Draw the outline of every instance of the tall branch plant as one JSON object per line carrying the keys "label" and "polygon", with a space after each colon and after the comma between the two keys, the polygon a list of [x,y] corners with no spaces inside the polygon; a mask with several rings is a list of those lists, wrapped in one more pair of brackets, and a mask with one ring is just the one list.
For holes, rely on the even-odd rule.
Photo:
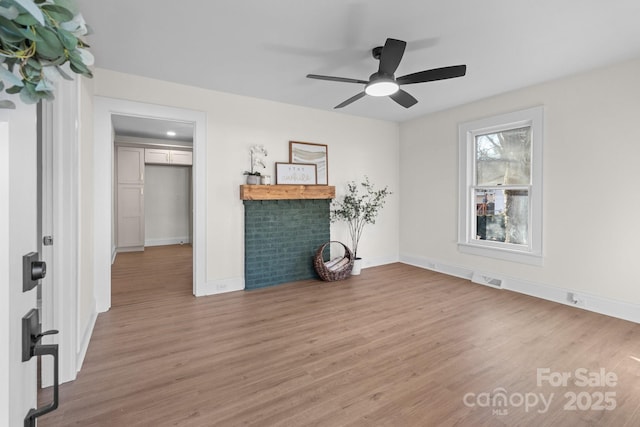
{"label": "tall branch plant", "polygon": [[375,224],[376,218],[384,205],[387,197],[393,193],[389,191],[387,186],[381,189],[376,190],[366,175],[363,182],[358,185],[354,180],[347,184],[347,191],[342,199],[333,202],[331,213],[331,222],[343,221],[347,223],[352,243],[352,249],[356,258],[357,258],[358,245],[366,224]]}

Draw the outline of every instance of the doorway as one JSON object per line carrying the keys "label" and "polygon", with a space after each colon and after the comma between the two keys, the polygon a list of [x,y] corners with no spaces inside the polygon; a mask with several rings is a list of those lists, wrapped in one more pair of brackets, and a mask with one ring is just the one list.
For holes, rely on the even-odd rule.
{"label": "doorway", "polygon": [[[188,292],[192,290],[193,192],[192,176],[194,124],[176,121],[118,115],[113,114],[112,119],[114,132],[115,174],[112,191],[114,195],[113,217],[115,221],[114,245],[116,249],[112,270],[111,295],[113,307],[130,304],[141,299],[149,301],[154,293],[184,291]],[[179,277],[173,272],[181,272]]]}
{"label": "doorway", "polygon": [[94,103],[94,234],[94,264],[96,305],[98,312],[106,312],[111,306],[111,266],[114,250],[115,219],[113,212],[115,202],[112,190],[115,174],[115,149],[114,142],[115,134],[114,117],[118,116],[165,121],[176,123],[191,124],[193,131],[193,157],[192,176],[193,188],[192,243],[193,249],[192,270],[193,276],[191,292],[196,296],[201,295],[206,284],[205,266],[206,208],[205,189],[206,169],[206,114],[202,112],[95,96]]}

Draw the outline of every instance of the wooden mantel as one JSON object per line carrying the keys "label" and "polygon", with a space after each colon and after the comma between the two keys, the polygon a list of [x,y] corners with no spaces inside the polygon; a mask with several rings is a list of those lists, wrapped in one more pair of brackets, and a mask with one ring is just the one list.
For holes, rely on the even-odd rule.
{"label": "wooden mantel", "polygon": [[317,185],[240,185],[240,200],[284,200],[307,199],[331,199],[335,198],[335,186]]}

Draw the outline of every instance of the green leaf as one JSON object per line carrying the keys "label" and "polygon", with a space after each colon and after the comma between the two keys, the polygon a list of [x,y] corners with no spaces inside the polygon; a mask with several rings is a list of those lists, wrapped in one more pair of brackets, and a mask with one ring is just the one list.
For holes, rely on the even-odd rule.
{"label": "green leaf", "polygon": [[74,16],[78,13],[77,3],[73,0],[53,0],[53,3],[62,7],[63,7],[72,13],[73,17]]}
{"label": "green leaf", "polygon": [[86,66],[90,66],[94,65],[95,61],[95,59],[93,55],[89,50],[81,48],[78,48],[76,51],[79,55],[82,61]]}
{"label": "green leaf", "polygon": [[41,79],[37,85],[36,84],[35,90],[39,92],[45,91],[52,92],[55,88],[55,87],[51,82],[46,79]]}
{"label": "green leaf", "polygon": [[26,104],[34,104],[38,102],[40,98],[35,91],[35,86],[27,82],[20,92],[20,100]]}
{"label": "green leaf", "polygon": [[60,40],[64,46],[67,50],[73,50],[78,46],[78,41],[76,37],[70,32],[59,27],[58,32],[58,36]]}
{"label": "green leaf", "polygon": [[40,70],[36,69],[35,69],[27,64],[22,65],[22,73],[26,78],[28,80],[32,81],[36,81],[40,78],[41,72]]}
{"label": "green leaf", "polygon": [[55,66],[55,68],[57,71],[65,80],[72,81],[74,80],[73,77],[72,77],[68,74],[59,66]]}
{"label": "green leaf", "polygon": [[64,47],[54,31],[46,27],[39,27],[35,29],[37,33],[42,39],[40,42],[36,43],[36,53],[44,58],[52,60],[64,55]]}
{"label": "green leaf", "polygon": [[37,42],[37,41],[41,41],[41,38],[34,32],[33,27],[25,27],[27,28],[22,28],[21,27],[20,32],[24,37],[24,38]]}
{"label": "green leaf", "polygon": [[71,69],[75,72],[79,74],[86,75],[91,75],[91,73],[87,66],[84,63],[81,56],[75,51],[69,52],[69,57]]}
{"label": "green leaf", "polygon": [[70,11],[64,7],[54,4],[45,3],[40,7],[44,12],[47,15],[56,22],[60,23],[72,20],[75,15]]}
{"label": "green leaf", "polygon": [[22,87],[23,83],[21,79],[17,76],[4,67],[4,65],[0,65],[0,80],[12,85]]}
{"label": "green leaf", "polygon": [[17,23],[24,26],[30,26],[39,24],[38,20],[28,13],[23,13],[13,20]]}
{"label": "green leaf", "polygon": [[0,100],[0,109],[14,109],[16,108],[15,103],[9,100]]}
{"label": "green leaf", "polygon": [[15,20],[18,17],[19,13],[18,9],[14,6],[12,5],[6,8],[2,6],[0,6],[0,15],[6,18],[11,20]]}
{"label": "green leaf", "polygon": [[40,25],[45,25],[44,15],[43,14],[39,7],[35,4],[33,0],[12,0],[16,3],[23,8],[23,9],[34,17]]}
{"label": "green leaf", "polygon": [[20,28],[12,21],[3,16],[0,15],[0,27],[7,32],[10,33],[20,36],[22,35],[22,29]]}
{"label": "green leaf", "polygon": [[[0,38],[4,44],[9,44],[14,45],[19,44],[24,41],[25,37],[21,34],[17,34],[2,26],[2,23],[0,23]],[[16,49],[11,49],[11,51],[20,50],[17,46]]]}
{"label": "green leaf", "polygon": [[92,74],[90,70],[81,62],[70,62],[70,67],[75,73],[83,75],[88,77],[92,77]]}
{"label": "green leaf", "polygon": [[27,64],[31,67],[37,70],[41,70],[42,69],[42,65],[40,62],[33,58],[29,58],[27,61]]}
{"label": "green leaf", "polygon": [[6,93],[11,94],[15,94],[19,93],[22,89],[24,85],[23,86],[22,81],[20,86],[18,86],[16,85],[6,89]]}

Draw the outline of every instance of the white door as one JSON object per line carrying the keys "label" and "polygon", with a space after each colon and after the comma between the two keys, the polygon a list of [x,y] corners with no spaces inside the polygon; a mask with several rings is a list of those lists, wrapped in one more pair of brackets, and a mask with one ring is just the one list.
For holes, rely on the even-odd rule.
{"label": "white door", "polygon": [[36,357],[27,362],[22,362],[22,317],[37,305],[36,288],[26,292],[22,292],[23,266],[22,255],[37,251],[37,152],[36,109],[34,105],[25,106],[18,101],[16,110],[0,110],[0,317],[0,426],[18,426],[24,424],[24,419],[29,410],[36,407]]}
{"label": "white door", "polygon": [[117,242],[118,250],[143,250],[145,237],[144,208],[144,184],[145,150],[141,148],[117,147],[117,154]]}

